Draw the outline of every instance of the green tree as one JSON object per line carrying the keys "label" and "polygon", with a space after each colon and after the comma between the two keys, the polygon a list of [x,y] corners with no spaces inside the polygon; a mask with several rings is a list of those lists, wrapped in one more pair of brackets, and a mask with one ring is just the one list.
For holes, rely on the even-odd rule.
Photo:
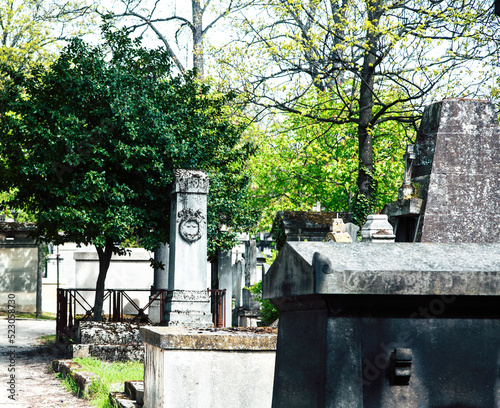
{"label": "green tree", "polygon": [[[259,228],[268,230],[277,211],[284,210],[309,210],[319,201],[327,211],[346,211],[353,212],[355,199],[357,192],[356,178],[358,166],[358,150],[356,126],[353,122],[340,125],[320,123],[312,118],[293,114],[284,114],[280,121],[265,132],[257,132],[259,149],[255,157],[251,158],[249,166],[253,175],[252,186],[254,193],[254,206],[262,211]],[[410,142],[414,135],[398,123],[385,122],[376,128],[373,135],[374,145],[374,180],[377,184],[373,195],[375,207],[382,209],[385,203],[397,199],[397,190],[402,181],[403,171],[402,157],[405,150],[405,142]],[[314,99],[319,103],[317,92],[313,91],[309,103]],[[324,105],[332,104],[330,100],[323,100]]]}
{"label": "green tree", "polygon": [[[227,46],[220,50],[218,62],[227,69],[219,69],[220,81],[231,79],[234,87],[244,89],[255,104],[264,108],[270,107],[309,118],[325,125],[342,125],[350,123],[356,125],[358,150],[357,186],[359,197],[373,205],[374,143],[373,138],[378,126],[389,121],[406,123],[416,127],[424,105],[442,97],[474,97],[488,94],[488,87],[499,73],[490,67],[499,58],[500,32],[499,18],[493,14],[491,1],[479,0],[457,2],[448,0],[265,0],[255,4],[254,13],[237,16]],[[318,101],[303,97],[314,88],[325,95]],[[331,99],[331,104],[324,104],[324,99]]]}
{"label": "green tree", "polygon": [[89,31],[88,26],[91,20],[87,17],[76,22],[70,12],[75,13],[84,9],[82,5],[83,0],[46,1],[38,0],[0,0],[0,62],[8,62],[19,69],[23,69],[34,63],[46,63],[53,59],[54,55],[58,48],[58,44],[69,35],[83,34]]}
{"label": "green tree", "polygon": [[3,0],[0,3],[0,37],[1,41],[0,56],[0,62],[10,61],[20,67],[24,67],[31,61],[45,59],[47,51],[43,48],[54,39],[49,38],[49,32],[46,21],[44,21],[43,15],[40,11],[41,2],[37,0],[20,1],[8,0]]}
{"label": "green tree", "polygon": [[[168,242],[169,232],[170,192],[173,168],[204,169],[210,174],[212,184],[209,199],[209,231],[213,242],[223,223],[237,232],[251,212],[243,201],[245,197],[246,177],[241,171],[250,149],[241,142],[242,126],[231,122],[224,111],[233,96],[211,93],[209,87],[199,82],[193,72],[177,76],[171,75],[171,57],[163,49],[149,50],[128,38],[125,32],[111,30],[108,25],[104,29],[105,44],[93,47],[74,38],[50,67],[37,66],[26,75],[4,66],[6,85],[0,94],[0,155],[3,159],[4,176],[0,183],[0,189],[18,188],[10,205],[22,208],[35,215],[40,239],[58,244],[66,242],[95,245],[99,258],[99,272],[94,309],[95,319],[101,318],[105,280],[112,254],[126,252],[121,243],[132,237],[139,237],[143,247],[154,250],[160,242]],[[219,239],[218,245],[231,245],[231,235]]]}

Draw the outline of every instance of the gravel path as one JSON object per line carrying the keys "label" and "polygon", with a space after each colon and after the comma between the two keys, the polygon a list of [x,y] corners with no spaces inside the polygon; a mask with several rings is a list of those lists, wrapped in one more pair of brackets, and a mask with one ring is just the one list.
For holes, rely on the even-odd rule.
{"label": "gravel path", "polygon": [[[65,407],[70,408],[79,408],[90,407],[87,401],[77,398],[61,387],[60,382],[49,370],[52,359],[63,358],[54,347],[49,348],[40,344],[36,339],[43,335],[55,334],[55,321],[45,320],[16,320],[15,327],[15,343],[10,345],[8,336],[9,330],[8,323],[5,318],[0,318],[0,407],[47,408]],[[8,399],[11,375],[15,374],[15,400]]]}

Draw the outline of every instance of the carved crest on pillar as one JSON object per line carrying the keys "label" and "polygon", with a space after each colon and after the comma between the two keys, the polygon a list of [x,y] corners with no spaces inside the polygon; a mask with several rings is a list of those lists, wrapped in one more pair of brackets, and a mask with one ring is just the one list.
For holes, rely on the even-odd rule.
{"label": "carved crest on pillar", "polygon": [[187,242],[191,243],[195,242],[201,238],[203,234],[205,228],[206,222],[205,218],[200,210],[196,211],[192,209],[184,209],[178,213],[179,231],[180,236]]}

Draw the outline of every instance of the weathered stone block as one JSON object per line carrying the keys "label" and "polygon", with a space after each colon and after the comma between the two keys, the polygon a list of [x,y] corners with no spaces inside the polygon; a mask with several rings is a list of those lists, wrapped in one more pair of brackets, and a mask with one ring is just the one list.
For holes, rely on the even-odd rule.
{"label": "weathered stone block", "polygon": [[144,408],[190,407],[202,406],[206,408],[226,407],[251,408],[270,408],[271,402],[276,338],[275,334],[253,331],[236,332],[229,330],[205,329],[184,329],[172,327],[149,327],[141,330],[141,334],[146,347],[144,390]]}
{"label": "weathered stone block", "polygon": [[[273,408],[324,408],[329,407],[370,408],[461,407],[490,408],[498,405],[500,390],[499,372],[500,338],[500,320],[496,311],[500,289],[500,244],[368,244],[348,245],[332,243],[286,243],[263,281],[264,297],[271,299],[280,311]],[[404,361],[395,362],[398,351]]]}
{"label": "weathered stone block", "polygon": [[88,358],[90,357],[99,359],[99,360],[112,362],[119,361],[143,361],[144,357],[144,346],[137,344],[75,344],[70,346],[71,348],[73,358]]}
{"label": "weathered stone block", "polygon": [[[499,242],[498,230],[500,226],[500,176],[500,129],[495,107],[492,103],[478,100],[448,99],[431,105],[426,108],[417,137],[415,146],[416,158],[413,163],[412,183],[419,186],[418,197],[424,201],[419,213],[419,219],[415,226],[418,230],[411,234],[403,234],[396,232],[397,240],[403,240],[408,235],[421,242]],[[399,212],[396,204],[392,203],[383,210],[391,217],[400,217],[409,215]]]}
{"label": "weathered stone block", "polygon": [[101,322],[85,321],[80,321],[76,336],[76,342],[80,344],[142,344],[139,330],[140,326],[127,323]]}

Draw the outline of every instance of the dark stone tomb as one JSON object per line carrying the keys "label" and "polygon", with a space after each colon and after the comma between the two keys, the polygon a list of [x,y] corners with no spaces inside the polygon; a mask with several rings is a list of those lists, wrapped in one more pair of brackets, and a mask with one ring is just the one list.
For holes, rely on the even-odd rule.
{"label": "dark stone tomb", "polygon": [[500,244],[413,244],[401,243],[385,244],[361,243],[357,245],[326,242],[287,242],[264,280],[264,297],[271,299],[280,312],[272,408],[491,408],[500,406],[500,315],[499,311],[500,275]]}

